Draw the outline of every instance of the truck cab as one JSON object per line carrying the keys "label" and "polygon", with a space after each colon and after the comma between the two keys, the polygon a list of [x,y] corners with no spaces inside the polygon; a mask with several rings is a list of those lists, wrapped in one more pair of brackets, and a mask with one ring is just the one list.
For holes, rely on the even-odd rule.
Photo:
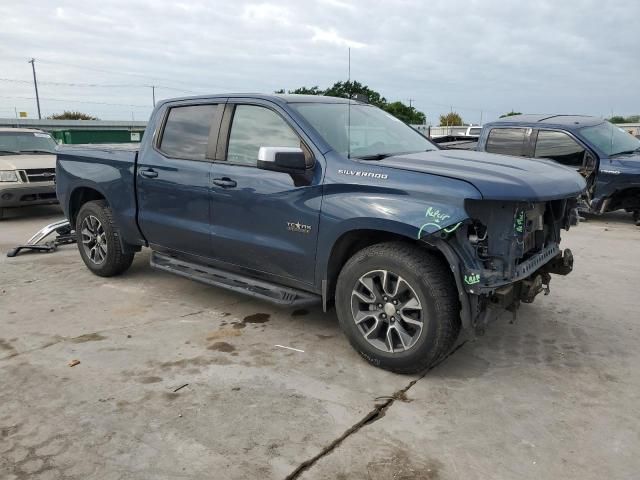
{"label": "truck cab", "polygon": [[520,115],[508,117],[485,125],[478,144],[478,150],[486,152],[525,158],[549,159],[579,172],[587,181],[587,189],[580,203],[580,209],[587,212],[599,214],[620,209],[633,213],[634,220],[640,225],[640,140],[607,121],[596,117],[569,115]]}

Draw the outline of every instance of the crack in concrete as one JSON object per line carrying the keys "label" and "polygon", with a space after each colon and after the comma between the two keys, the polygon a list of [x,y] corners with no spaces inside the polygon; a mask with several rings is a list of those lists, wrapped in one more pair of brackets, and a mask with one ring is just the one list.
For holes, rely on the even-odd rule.
{"label": "crack in concrete", "polygon": [[427,374],[438,366],[460,349],[466,342],[465,340],[449,352],[446,356],[423,372],[417,379],[411,381],[403,388],[396,391],[390,396],[378,397],[378,399],[385,399],[385,401],[377,405],[363,417],[360,421],[353,425],[340,436],[334,440],[325,447],[315,456],[303,462],[291,473],[285,477],[285,480],[296,480],[305,472],[315,465],[318,461],[327,456],[340,446],[344,441],[364,427],[373,423],[382,418],[395,401],[406,397],[406,392],[412,388],[416,383],[424,378]]}

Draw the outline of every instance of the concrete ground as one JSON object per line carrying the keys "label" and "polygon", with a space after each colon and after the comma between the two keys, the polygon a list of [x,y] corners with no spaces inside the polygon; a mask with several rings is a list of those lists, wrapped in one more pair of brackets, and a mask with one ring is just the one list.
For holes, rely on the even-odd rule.
{"label": "concrete ground", "polygon": [[26,254],[10,260],[3,253],[61,215],[56,207],[31,208],[0,223],[0,479],[201,479],[535,479],[631,479],[640,476],[640,333],[637,309],[640,279],[640,232],[627,215],[615,214],[587,221],[564,235],[564,246],[573,249],[577,268],[566,278],[554,277],[550,295],[522,308],[515,324],[506,316],[491,325],[486,335],[466,343],[442,364],[423,376],[397,376],[369,366],[352,350],[339,330],[334,314],[317,309],[287,310],[150,269],[148,250],[138,255],[131,270],[119,278],[105,279],[92,275],[84,266],[73,244],[51,254]]}

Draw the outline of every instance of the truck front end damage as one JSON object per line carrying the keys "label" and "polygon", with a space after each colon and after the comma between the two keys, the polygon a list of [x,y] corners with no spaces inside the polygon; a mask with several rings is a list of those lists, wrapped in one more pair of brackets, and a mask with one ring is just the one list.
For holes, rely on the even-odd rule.
{"label": "truck front end damage", "polygon": [[521,303],[531,303],[540,292],[548,294],[551,274],[566,275],[573,270],[573,257],[570,249],[560,249],[561,229],[567,230],[577,222],[576,199],[561,199],[542,202],[519,202],[488,200],[465,200],[465,209],[470,217],[455,228],[445,228],[422,239],[443,252],[454,270],[461,295],[463,324],[472,326],[481,331],[494,314],[503,309],[513,312],[514,316]]}

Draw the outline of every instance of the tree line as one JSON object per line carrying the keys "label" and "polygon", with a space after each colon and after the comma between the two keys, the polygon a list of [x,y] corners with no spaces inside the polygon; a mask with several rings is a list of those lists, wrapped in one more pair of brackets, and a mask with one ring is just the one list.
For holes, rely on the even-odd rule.
{"label": "tree line", "polygon": [[[346,81],[338,81],[328,88],[322,89],[318,86],[309,87],[303,86],[286,92],[290,94],[321,95],[345,98],[353,98],[357,95],[361,95],[367,98],[368,103],[376,106],[387,112],[402,121],[409,124],[424,124],[426,120],[425,114],[411,106],[399,101],[390,102],[378,92],[357,81]],[[285,90],[283,89],[274,92],[277,94],[284,94]]]}

